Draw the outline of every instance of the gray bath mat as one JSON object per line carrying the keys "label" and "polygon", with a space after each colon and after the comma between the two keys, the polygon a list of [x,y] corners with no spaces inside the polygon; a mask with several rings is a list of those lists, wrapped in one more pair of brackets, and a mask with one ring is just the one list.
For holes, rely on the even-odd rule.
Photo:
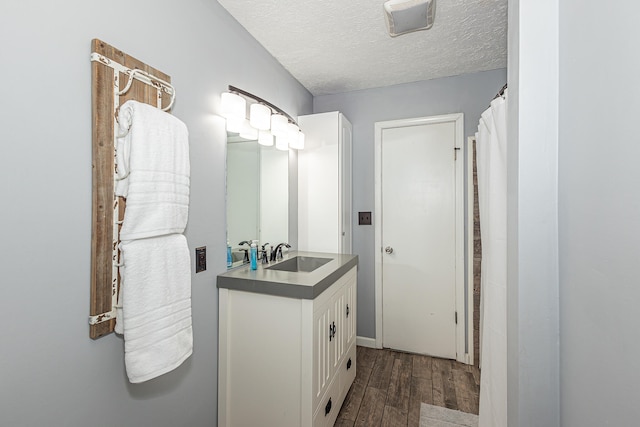
{"label": "gray bath mat", "polygon": [[471,414],[446,408],[421,403],[420,420],[420,427],[478,427],[478,415]]}

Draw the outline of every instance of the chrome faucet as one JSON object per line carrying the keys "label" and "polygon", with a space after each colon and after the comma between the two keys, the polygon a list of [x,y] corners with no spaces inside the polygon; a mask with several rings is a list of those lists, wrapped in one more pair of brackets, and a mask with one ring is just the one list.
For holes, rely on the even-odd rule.
{"label": "chrome faucet", "polygon": [[[249,263],[250,262],[249,257],[249,249],[240,248],[240,250],[242,250],[244,251],[244,255],[243,264]],[[237,245],[242,246],[243,244],[247,244],[249,247],[250,249],[251,243],[251,241],[244,240],[246,241],[242,241]]]}
{"label": "chrome faucet", "polygon": [[262,264],[268,264],[269,262],[266,246],[270,243],[266,243],[261,246],[262,255],[262,259],[261,260]]}
{"label": "chrome faucet", "polygon": [[281,243],[276,246],[275,250],[272,251],[271,256],[271,261],[275,261],[278,259],[283,259],[282,248],[282,246],[289,248],[292,246],[287,243]]}

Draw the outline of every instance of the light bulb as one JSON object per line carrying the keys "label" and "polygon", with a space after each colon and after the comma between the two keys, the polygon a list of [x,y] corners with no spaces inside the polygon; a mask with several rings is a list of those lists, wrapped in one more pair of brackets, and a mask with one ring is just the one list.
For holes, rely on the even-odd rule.
{"label": "light bulb", "polygon": [[275,139],[275,143],[276,149],[284,151],[288,150],[289,140],[286,134],[282,136],[276,136]]}
{"label": "light bulb", "polygon": [[244,98],[234,93],[226,92],[221,95],[221,115],[228,119],[246,119],[246,102]]}
{"label": "light bulb", "polygon": [[258,143],[265,146],[272,146],[274,145],[273,136],[268,130],[260,130],[258,136]]}
{"label": "light bulb", "polygon": [[279,137],[279,136],[286,137],[287,132],[286,127],[288,120],[284,115],[278,114],[273,114],[271,117],[271,132],[274,136]]}
{"label": "light bulb", "polygon": [[250,125],[255,128],[259,130],[269,130],[271,123],[271,109],[265,105],[256,103],[250,106]]}
{"label": "light bulb", "polygon": [[287,137],[289,142],[289,146],[293,147],[297,145],[299,129],[297,125],[293,123],[287,123],[286,127]]}
{"label": "light bulb", "polygon": [[299,133],[298,131],[297,139],[293,142],[290,143],[290,147],[294,149],[300,150],[304,149],[305,137],[304,133],[301,130]]}
{"label": "light bulb", "polygon": [[249,121],[245,119],[245,120],[242,121],[242,126],[239,133],[240,137],[241,137],[248,140],[257,140],[258,136],[258,130],[250,126]]}
{"label": "light bulb", "polygon": [[226,127],[228,132],[234,133],[238,133],[242,130],[243,126],[244,119],[233,118],[229,118],[226,122]]}

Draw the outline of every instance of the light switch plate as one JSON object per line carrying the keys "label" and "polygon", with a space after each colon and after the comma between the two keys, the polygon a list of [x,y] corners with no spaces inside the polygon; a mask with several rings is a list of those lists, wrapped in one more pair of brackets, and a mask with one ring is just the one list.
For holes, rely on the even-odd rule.
{"label": "light switch plate", "polygon": [[372,214],[371,216],[371,212],[359,212],[359,218],[358,224],[361,225],[370,225],[372,224],[371,220]]}
{"label": "light switch plate", "polygon": [[204,246],[195,249],[195,258],[196,266],[195,264],[196,269],[196,273],[198,273],[206,270],[206,246]]}

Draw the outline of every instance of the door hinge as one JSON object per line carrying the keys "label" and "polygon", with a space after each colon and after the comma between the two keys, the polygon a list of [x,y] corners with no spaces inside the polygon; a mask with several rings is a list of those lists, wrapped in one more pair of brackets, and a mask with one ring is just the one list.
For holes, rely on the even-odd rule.
{"label": "door hinge", "polygon": [[455,323],[457,326],[458,322],[458,314],[456,310],[455,315]]}
{"label": "door hinge", "polygon": [[454,147],[454,161],[458,160],[457,159],[457,152],[461,149],[458,147]]}

